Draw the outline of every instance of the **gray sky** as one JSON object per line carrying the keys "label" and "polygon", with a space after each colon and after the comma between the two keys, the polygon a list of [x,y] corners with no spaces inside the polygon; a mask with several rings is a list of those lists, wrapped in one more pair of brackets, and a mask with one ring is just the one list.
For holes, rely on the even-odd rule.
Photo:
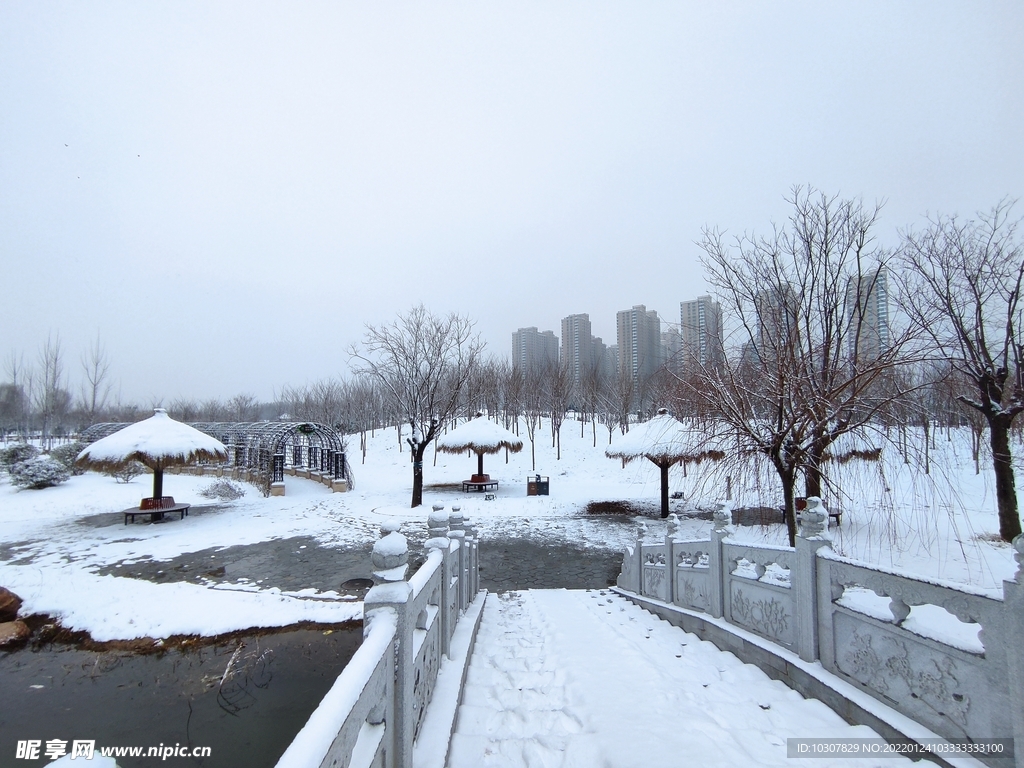
{"label": "gray sky", "polygon": [[695,243],[704,225],[762,232],[788,215],[784,197],[793,184],[810,184],[826,192],[887,202],[877,234],[885,242],[929,212],[971,214],[1024,191],[1024,12],[1019,2],[887,2],[390,3],[2,3],[0,14],[0,355],[23,353],[31,364],[49,332],[61,334],[73,388],[80,377],[78,357],[99,333],[125,400],[224,397],[246,391],[266,399],[282,386],[349,372],[346,346],[361,337],[364,322],[381,323],[421,301],[436,312],[458,311],[475,319],[491,353],[507,357],[512,330],[534,325],[557,332],[563,315],[588,311],[596,334],[613,344],[615,311],[641,303],[678,323],[678,303],[706,291]]}

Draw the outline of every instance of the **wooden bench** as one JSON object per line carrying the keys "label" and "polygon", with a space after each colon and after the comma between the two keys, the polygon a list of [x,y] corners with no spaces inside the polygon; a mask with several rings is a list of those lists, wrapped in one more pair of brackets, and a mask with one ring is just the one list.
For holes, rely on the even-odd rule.
{"label": "wooden bench", "polygon": [[159,499],[149,497],[141,500],[139,508],[130,508],[124,511],[124,525],[128,524],[130,517],[133,523],[137,515],[149,515],[151,523],[162,520],[165,514],[178,512],[180,520],[187,516],[191,504],[175,504],[173,497],[163,497]]}
{"label": "wooden bench", "polygon": [[499,482],[490,480],[486,481],[462,481],[462,488],[463,492],[472,492],[476,491],[481,492],[492,490],[496,490],[499,486]]}

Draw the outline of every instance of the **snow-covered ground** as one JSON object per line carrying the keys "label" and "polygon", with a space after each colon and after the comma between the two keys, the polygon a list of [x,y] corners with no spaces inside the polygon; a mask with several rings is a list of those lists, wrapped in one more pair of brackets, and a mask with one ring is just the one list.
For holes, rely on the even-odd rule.
{"label": "snow-covered ground", "polygon": [[[659,491],[658,469],[644,459],[626,465],[604,456],[608,432],[599,427],[596,448],[590,426],[567,421],[561,432],[561,460],[557,460],[548,429],[537,431],[536,470],[531,466],[531,446],[524,428],[524,450],[507,458],[503,453],[485,457],[484,470],[502,483],[494,501],[460,491],[459,483],[476,471],[476,455],[426,455],[424,507],[410,510],[411,466],[394,428],[369,436],[365,464],[353,438],[348,455],[356,474],[356,490],[336,495],[317,483],[288,477],[286,497],[264,498],[249,485],[245,497],[213,511],[157,525],[123,525],[120,516],[98,526],[92,516],[134,506],[151,491],[149,475],[125,484],[92,472],[46,490],[18,490],[0,476],[0,583],[24,598],[23,613],[44,612],[57,617],[69,628],[89,630],[97,640],[186,633],[213,634],[256,626],[286,625],[300,620],[341,621],[360,615],[361,606],[333,592],[285,595],[268,583],[231,590],[184,583],[154,583],[95,573],[102,566],[140,559],[167,560],[186,553],[307,535],[327,547],[364,546],[376,537],[378,524],[385,518],[401,518],[408,529],[423,529],[430,503],[459,504],[486,540],[527,535],[572,543],[582,548],[621,549],[641,528],[650,539],[664,536],[665,521],[648,518],[629,525],[582,513],[589,501],[625,500],[656,504]],[[843,526],[835,535],[834,549],[847,556],[930,577],[996,590],[1016,570],[1009,546],[998,542],[991,473],[975,475],[965,435],[937,435],[927,478],[889,447],[882,463],[850,463],[830,470],[833,483],[842,489]],[[672,489],[685,495],[673,504],[681,511],[711,505],[725,496],[725,476],[711,464],[670,471]],[[770,474],[731,478],[736,505],[776,506],[780,496]],[[182,503],[211,504],[198,494],[212,479],[166,474],[164,492]],[[783,526],[739,528],[737,538],[780,544],[786,540]],[[526,497],[526,477],[536,473],[550,478],[551,496]],[[684,536],[707,537],[710,523],[692,518],[683,522]]]}
{"label": "snow-covered ground", "polygon": [[[761,670],[606,591],[531,590],[489,596],[471,662],[448,763],[451,768],[525,768],[529,766],[670,768],[681,765],[738,766],[788,766],[787,739],[878,739],[877,733],[864,726],[850,726],[819,700],[805,698],[782,683],[768,678]],[[834,761],[814,760],[814,765],[830,764],[846,766],[909,765],[907,758],[852,757]]]}

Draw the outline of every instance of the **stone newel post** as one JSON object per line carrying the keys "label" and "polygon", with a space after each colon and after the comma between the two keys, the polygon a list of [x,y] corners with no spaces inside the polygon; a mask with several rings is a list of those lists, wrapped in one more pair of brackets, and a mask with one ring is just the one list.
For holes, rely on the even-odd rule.
{"label": "stone newel post", "polygon": [[1015,765],[1019,768],[1024,768],[1024,534],[1018,536],[1013,540],[1014,554],[1018,568],[1013,580],[1004,581],[1004,612],[1006,624],[1004,628],[1009,682],[1010,701],[1015,743]]}
{"label": "stone newel post", "polygon": [[668,516],[664,545],[665,559],[665,577],[666,581],[665,602],[671,604],[675,603],[676,573],[676,567],[675,540],[679,533],[679,521],[677,515],[673,513]]}
{"label": "stone newel post", "polygon": [[796,643],[799,656],[805,661],[815,661],[818,657],[817,579],[817,552],[821,547],[831,547],[831,539],[827,530],[827,510],[818,497],[808,497],[805,508],[798,516],[799,526],[795,543],[795,560],[791,580],[796,621]]}
{"label": "stone newel post", "polygon": [[371,556],[375,586],[370,589],[364,600],[364,636],[368,627],[381,612],[391,612],[395,615],[397,644],[395,670],[394,707],[394,723],[388,724],[393,736],[392,744],[395,768],[412,768],[414,681],[413,636],[415,617],[410,615],[411,585],[405,580],[408,567],[408,546],[406,538],[398,532],[400,524],[394,521],[385,521],[380,528],[382,536],[374,545]]}
{"label": "stone newel post", "polygon": [[723,552],[722,543],[724,539],[732,533],[732,504],[729,500],[718,504],[713,513],[713,526],[709,551],[708,608],[710,614],[716,618],[721,618],[724,613],[724,591],[725,577],[723,563]]}
{"label": "stone newel post", "polygon": [[428,538],[424,545],[427,552],[436,549],[442,553],[442,573],[439,618],[440,622],[442,652],[450,658],[450,643],[452,634],[454,630],[448,608],[450,601],[450,591],[453,559],[450,555],[450,546],[451,542],[448,536],[448,516],[442,504],[434,504],[428,518]]}
{"label": "stone newel post", "polygon": [[449,538],[458,542],[458,553],[455,567],[458,577],[458,607],[460,614],[468,604],[468,588],[466,576],[468,565],[468,560],[463,517],[459,507],[453,506],[449,519]]}

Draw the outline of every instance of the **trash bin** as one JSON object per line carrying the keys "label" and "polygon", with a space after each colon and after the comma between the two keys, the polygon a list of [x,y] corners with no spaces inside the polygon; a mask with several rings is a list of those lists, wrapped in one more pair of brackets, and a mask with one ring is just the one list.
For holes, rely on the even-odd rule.
{"label": "trash bin", "polygon": [[527,478],[527,496],[549,495],[549,478],[536,475]]}

